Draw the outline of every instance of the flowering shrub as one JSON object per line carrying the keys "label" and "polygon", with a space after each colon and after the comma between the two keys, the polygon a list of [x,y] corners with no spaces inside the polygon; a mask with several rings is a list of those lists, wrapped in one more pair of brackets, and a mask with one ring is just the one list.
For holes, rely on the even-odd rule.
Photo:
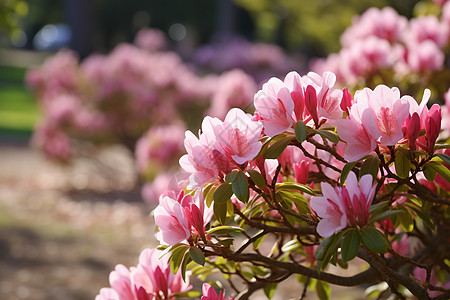
{"label": "flowering shrub", "polygon": [[[434,1],[438,4],[422,1],[418,6],[415,11],[420,12],[420,4],[423,14],[409,20],[398,14],[392,7],[386,7],[382,9],[370,8],[360,16],[354,18],[351,26],[345,30],[341,37],[342,48],[338,53],[334,53],[323,59],[318,59],[314,61],[311,67],[315,72],[331,71],[336,74],[338,83],[346,86],[353,90],[365,87],[373,88],[381,83],[397,86],[404,92],[416,94],[421,87],[426,86],[432,90],[435,99],[439,99],[448,87],[449,70],[447,65],[450,33],[450,3],[446,1]],[[437,14],[429,14],[430,10]]]}
{"label": "flowering shrub", "polygon": [[[84,150],[81,145],[88,143],[96,145],[119,143],[134,151],[137,140],[152,127],[167,126],[191,127],[196,126],[207,109],[210,115],[222,117],[232,107],[247,108],[251,103],[251,96],[256,90],[256,83],[250,76],[240,70],[229,70],[221,74],[211,74],[201,77],[175,53],[164,49],[167,42],[161,32],[150,29],[144,29],[137,33],[135,44],[120,44],[108,55],[93,54],[80,62],[76,54],[68,50],[61,51],[50,57],[41,65],[28,71],[26,81],[35,94],[42,111],[42,119],[35,131],[34,142],[48,157],[65,162],[78,155]],[[141,150],[138,155],[140,161],[154,159],[155,152],[150,153],[146,160]],[[144,168],[143,163],[139,161],[139,170],[143,173],[149,173]],[[157,172],[147,178],[153,179]]]}
{"label": "flowering shrub", "polygon": [[[223,119],[208,116],[204,119],[198,136],[187,130],[184,142],[187,153],[178,162],[190,178],[182,183],[180,189],[163,191],[154,213],[160,252],[149,265],[167,263],[169,267],[142,268],[150,280],[133,279],[140,267],[131,271],[113,271],[111,278],[121,277],[120,282],[139,295],[111,296],[114,291],[102,289],[98,297],[117,299],[172,299],[188,288],[167,289],[167,268],[176,276],[184,277],[187,286],[187,273],[205,280],[212,272],[222,273],[237,299],[245,299],[261,288],[270,299],[279,283],[294,275],[303,288],[303,298],[308,290],[315,290],[321,300],[330,298],[330,284],[346,286],[370,285],[367,295],[393,294],[400,299],[412,296],[422,299],[446,299],[450,296],[449,247],[450,146],[446,143],[449,137],[441,130],[442,110],[438,105],[426,106],[431,92],[426,89],[421,102],[410,96],[401,96],[398,88],[381,85],[360,90],[352,95],[346,88],[342,90],[335,87],[336,77],[332,72],[300,74],[291,71],[284,79],[270,78],[254,96],[255,113],[251,116],[236,108],[231,109]],[[349,276],[326,270],[330,263],[345,270],[349,263],[356,263],[357,257],[362,265],[359,273]],[[202,299],[223,299],[224,291],[216,293],[209,284],[204,284]],[[151,278],[166,274],[156,293]],[[119,293],[116,281],[110,279],[112,289]]]}

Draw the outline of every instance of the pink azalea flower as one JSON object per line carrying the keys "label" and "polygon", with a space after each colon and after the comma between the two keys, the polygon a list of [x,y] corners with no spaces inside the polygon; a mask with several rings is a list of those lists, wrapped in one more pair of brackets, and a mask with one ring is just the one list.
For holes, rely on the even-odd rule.
{"label": "pink azalea flower", "polygon": [[292,115],[294,108],[294,104],[289,89],[280,79],[272,77],[268,82],[263,85],[262,90],[257,92],[254,98],[254,105],[258,115],[264,127],[265,134],[272,137],[285,131],[291,127],[294,121]]}
{"label": "pink azalea flower", "polygon": [[332,235],[336,232],[347,227],[357,226],[363,226],[368,223],[369,215],[369,206],[371,205],[375,192],[376,186],[372,186],[372,177],[369,173],[361,177],[359,187],[356,175],[352,172],[350,172],[345,182],[345,186],[333,188],[330,184],[323,182],[321,184],[322,192],[323,196],[315,196],[311,197],[310,204],[311,208],[316,212],[318,216],[322,218],[317,227],[318,234],[324,237],[328,237]]}
{"label": "pink azalea flower", "polygon": [[[419,267],[415,267],[413,271],[413,273],[414,277],[415,277],[421,281],[426,281],[427,273],[428,272],[424,269]],[[429,283],[435,286],[439,286],[439,282],[433,269],[431,272]],[[442,292],[438,291],[432,291],[428,290],[428,295],[431,297],[435,297],[442,294]],[[450,287],[450,281],[447,281],[442,287],[445,289],[449,289]]]}
{"label": "pink azalea flower", "polygon": [[243,164],[253,159],[261,149],[262,145],[258,140],[261,134],[262,128],[262,124],[256,121],[252,121],[251,116],[246,114],[241,110],[237,108],[233,108],[227,114],[223,123],[216,124],[214,127],[214,132],[219,143],[228,155],[238,164]]}
{"label": "pink azalea flower", "polygon": [[202,295],[201,300],[230,300],[234,299],[234,297],[228,298],[224,298],[224,292],[221,290],[218,295],[212,286],[206,283],[205,282],[202,286]]}
{"label": "pink azalea flower", "polygon": [[[115,290],[111,288],[101,288],[99,293],[95,298],[95,300],[121,300],[121,299]],[[130,299],[134,299],[132,298],[127,298]]]}
{"label": "pink azalea flower", "polygon": [[165,194],[161,195],[159,204],[154,211],[155,222],[160,231],[157,234],[157,238],[160,242],[171,245],[187,240],[191,235],[193,233],[200,235],[204,241],[206,241],[205,232],[205,225],[211,220],[213,213],[211,208],[206,208],[204,202],[202,189],[198,189],[193,197],[189,195],[184,195],[183,191],[181,191],[176,200],[171,198],[169,194]]}
{"label": "pink azalea flower", "polygon": [[445,58],[444,54],[440,48],[436,44],[436,43],[430,40],[426,40],[416,44],[410,45],[407,54],[407,66],[411,71],[421,73],[439,70],[444,66],[444,62]]}
{"label": "pink azalea flower", "polygon": [[208,182],[214,182],[220,180],[236,166],[234,162],[229,158],[227,156],[225,152],[218,142],[214,132],[214,127],[219,126],[221,122],[218,118],[205,117],[202,123],[202,131],[197,138],[192,132],[188,131],[185,134],[185,140],[184,142],[187,154],[181,157],[179,161],[181,167],[187,172],[191,174],[189,188],[194,188],[202,185]]}
{"label": "pink azalea flower", "polygon": [[415,100],[408,96],[400,97],[400,91],[396,88],[391,89],[384,85],[379,85],[373,91],[368,88],[355,92],[355,103],[351,108],[349,116],[346,120],[338,120],[337,125],[337,131],[339,135],[348,145],[345,151],[344,157],[350,161],[356,160],[373,151],[378,141],[381,145],[389,146],[394,145],[403,138],[402,126],[409,114],[410,102]]}
{"label": "pink azalea flower", "polygon": [[170,271],[170,267],[168,263],[167,256],[162,256],[163,252],[155,249],[144,249],[140,255],[138,265],[129,269],[122,265],[117,265],[114,271],[111,272],[109,277],[111,288],[102,288],[95,299],[98,300],[136,300],[169,299],[175,299],[174,294],[181,293],[189,291],[192,287],[189,283],[188,277],[185,283],[182,279],[181,269],[175,275]]}

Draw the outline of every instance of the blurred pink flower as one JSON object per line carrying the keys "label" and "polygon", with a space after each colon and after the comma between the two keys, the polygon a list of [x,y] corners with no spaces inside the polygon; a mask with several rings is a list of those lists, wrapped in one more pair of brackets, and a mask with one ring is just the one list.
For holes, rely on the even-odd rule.
{"label": "blurred pink flower", "polygon": [[159,51],[165,48],[167,44],[167,40],[165,36],[164,32],[157,29],[149,28],[141,28],[137,33],[134,40],[134,44],[141,48],[151,52]]}
{"label": "blurred pink flower", "polygon": [[392,43],[400,40],[407,26],[407,20],[404,16],[400,16],[392,7],[385,7],[380,9],[372,7],[359,16],[354,18],[351,26],[347,28],[341,37],[341,44],[345,47],[350,46],[355,40],[359,40],[374,36]]}
{"label": "blurred pink flower", "polygon": [[409,46],[407,54],[407,66],[411,71],[420,73],[434,71],[441,69],[444,65],[444,54],[441,49],[439,49],[435,42],[429,40],[425,40],[425,41]]}
{"label": "blurred pink flower", "polygon": [[[415,267],[413,271],[413,276],[420,280],[421,281],[425,282],[427,277],[427,271],[424,269],[419,267]],[[436,276],[436,273],[432,269],[430,276],[429,283],[435,286],[439,286],[439,282]],[[428,290],[428,295],[431,297],[435,297],[442,294],[442,292],[438,291],[434,291]],[[442,287],[445,289],[450,289],[450,281],[446,281]]]}
{"label": "blurred pink flower", "polygon": [[231,108],[236,107],[240,108],[244,110],[252,105],[251,100],[257,90],[255,80],[238,68],[221,74],[218,78],[218,82],[214,84],[215,88],[212,96],[211,105],[206,114],[211,116],[220,118],[222,119]]}
{"label": "blurred pink flower", "polygon": [[310,204],[311,208],[316,212],[318,216],[322,218],[317,227],[318,234],[324,237],[328,237],[338,231],[347,227],[359,226],[363,226],[367,224],[369,217],[369,208],[375,194],[376,185],[372,184],[373,179],[371,175],[367,174],[361,177],[359,187],[356,175],[352,172],[350,172],[345,182],[345,186],[333,188],[330,184],[323,182],[321,184],[322,192],[323,196],[315,196],[311,197]]}
{"label": "blurred pink flower", "polygon": [[162,166],[166,169],[177,165],[179,159],[184,151],[183,145],[184,135],[186,128],[182,125],[178,123],[174,123],[170,125],[153,126],[137,141],[135,153],[137,169],[140,173],[145,174],[149,167],[155,167],[154,165]]}
{"label": "blurred pink flower", "polygon": [[202,286],[202,295],[201,300],[230,300],[234,299],[234,297],[228,298],[224,298],[224,292],[221,290],[218,295],[212,286],[206,283],[205,282]]}

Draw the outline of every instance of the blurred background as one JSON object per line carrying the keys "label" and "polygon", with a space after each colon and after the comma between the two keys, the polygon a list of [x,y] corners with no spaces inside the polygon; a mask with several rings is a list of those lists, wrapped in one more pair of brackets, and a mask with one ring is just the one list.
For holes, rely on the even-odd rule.
{"label": "blurred background", "polygon": [[[431,11],[438,6],[430,1],[378,0],[171,0],[162,1],[144,0],[0,0],[0,299],[93,299],[101,287],[108,285],[108,273],[119,263],[133,267],[141,250],[155,245],[153,219],[148,215],[156,205],[159,192],[186,177],[177,167],[179,158],[183,153],[184,130],[189,129],[196,133],[205,114],[223,118],[230,107],[238,106],[250,112],[254,94],[270,76],[282,77],[293,70],[305,75],[312,60],[340,50],[340,35],[352,24],[352,18],[372,7],[392,6],[400,15],[411,18],[418,9]],[[346,289],[342,299],[357,299]],[[286,298],[280,291],[274,298]]]}

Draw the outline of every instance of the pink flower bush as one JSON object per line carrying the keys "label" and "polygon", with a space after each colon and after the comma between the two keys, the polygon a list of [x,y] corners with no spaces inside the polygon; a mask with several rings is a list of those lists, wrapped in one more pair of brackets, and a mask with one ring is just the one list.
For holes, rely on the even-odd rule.
{"label": "pink flower bush", "polygon": [[174,168],[178,165],[178,161],[184,151],[183,143],[185,128],[182,124],[171,124],[151,127],[137,142],[135,151],[136,163],[138,170],[141,174],[151,174],[154,178],[154,173],[158,172],[162,169]]}
{"label": "pink flower bush", "polygon": [[129,269],[122,265],[117,265],[114,271],[111,272],[109,278],[111,288],[102,288],[95,299],[98,300],[119,300],[142,299],[175,299],[175,294],[189,291],[192,287],[189,285],[189,281],[184,282],[179,270],[175,275],[171,271],[166,256],[162,256],[163,252],[155,249],[146,249],[141,252],[138,265]]}
{"label": "pink flower bush", "polygon": [[245,110],[252,104],[251,100],[256,91],[257,91],[256,84],[253,78],[239,69],[233,69],[235,70],[228,71],[224,73],[218,78],[218,82],[214,90],[210,106],[206,113],[207,115],[223,119],[227,113],[231,108],[236,107]]}
{"label": "pink flower bush", "polygon": [[317,232],[324,237],[328,237],[340,230],[348,227],[359,226],[363,226],[367,224],[369,217],[369,208],[372,202],[375,192],[376,186],[373,185],[373,179],[371,175],[367,174],[361,177],[359,185],[355,174],[350,172],[345,182],[345,186],[333,188],[330,184],[322,182],[321,187],[323,196],[313,196],[310,201],[311,208],[316,212],[318,216],[322,218],[317,227]]}

